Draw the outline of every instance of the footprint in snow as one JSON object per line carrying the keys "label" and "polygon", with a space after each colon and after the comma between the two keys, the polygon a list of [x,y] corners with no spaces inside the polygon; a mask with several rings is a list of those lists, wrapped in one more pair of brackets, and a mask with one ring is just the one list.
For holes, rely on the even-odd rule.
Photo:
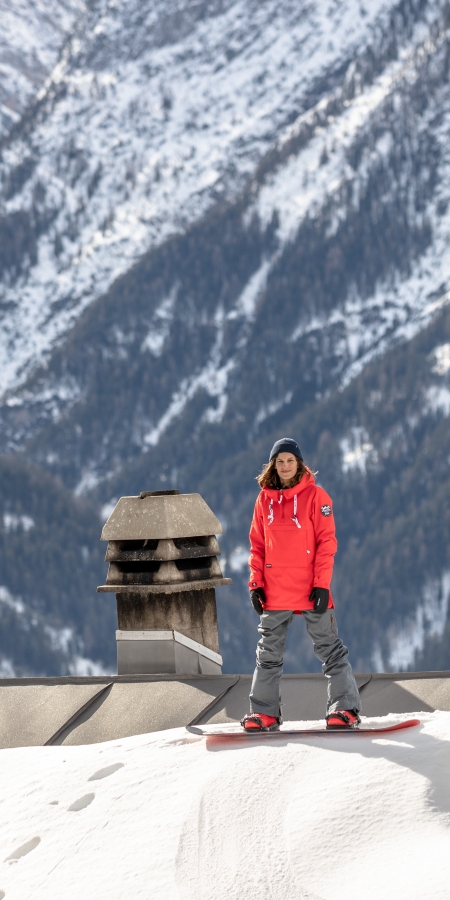
{"label": "footprint in snow", "polygon": [[91,804],[95,797],[95,793],[88,793],[75,801],[68,807],[68,811],[80,811],[82,810]]}
{"label": "footprint in snow", "polygon": [[[116,763],[99,770],[94,773],[87,781],[99,780],[110,776],[125,765],[122,763]],[[69,806],[68,811],[80,811],[91,804],[95,797],[95,793],[88,793],[75,801]],[[52,801],[56,805],[57,801]]]}
{"label": "footprint in snow", "polygon": [[0,900],[4,900],[5,896],[5,892],[1,890],[0,891]]}
{"label": "footprint in snow", "polygon": [[[23,844],[7,857],[4,861],[16,862],[36,848],[39,844],[41,840],[40,837],[34,837],[28,841]],[[3,892],[3,896],[5,896]]]}
{"label": "footprint in snow", "polygon": [[101,769],[95,772],[88,780],[89,781],[97,780],[105,778],[111,775],[121,768],[124,767],[124,763],[116,763]]}

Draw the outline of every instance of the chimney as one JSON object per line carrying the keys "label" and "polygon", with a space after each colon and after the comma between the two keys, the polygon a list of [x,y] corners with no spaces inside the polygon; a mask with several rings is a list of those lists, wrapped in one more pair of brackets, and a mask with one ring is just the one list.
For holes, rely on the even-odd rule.
{"label": "chimney", "polygon": [[222,658],[219,651],[215,586],[231,583],[231,579],[223,577],[217,557],[220,551],[216,535],[222,533],[220,522],[199,494],[181,494],[177,490],[142,492],[139,496],[121,497],[103,528],[100,539],[108,541],[105,560],[109,562],[106,584],[98,587],[98,592],[116,592],[118,627],[116,634],[118,674],[221,674]]}

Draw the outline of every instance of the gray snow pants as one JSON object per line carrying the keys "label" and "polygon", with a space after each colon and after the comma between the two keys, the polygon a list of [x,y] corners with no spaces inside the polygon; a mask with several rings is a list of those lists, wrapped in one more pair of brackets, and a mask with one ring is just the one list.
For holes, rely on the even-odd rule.
{"label": "gray snow pants", "polygon": [[[302,612],[308,633],[312,640],[314,652],[317,658],[322,661],[322,670],[328,681],[327,714],[336,710],[355,709],[359,711],[361,707],[360,696],[348,657],[348,651],[338,636],[335,609],[329,609],[322,615],[309,611]],[[250,712],[263,713],[273,716],[281,715],[280,681],[283,669],[283,658],[288,628],[295,614],[289,610],[267,610],[261,614],[258,630],[261,636],[257,646],[257,663],[253,678],[250,696]]]}

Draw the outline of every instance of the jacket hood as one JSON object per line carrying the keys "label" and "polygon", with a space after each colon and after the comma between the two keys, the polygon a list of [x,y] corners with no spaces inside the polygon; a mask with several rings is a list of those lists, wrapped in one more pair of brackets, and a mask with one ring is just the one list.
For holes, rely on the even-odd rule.
{"label": "jacket hood", "polygon": [[306,488],[315,485],[315,479],[313,475],[309,476],[305,473],[299,483],[290,488],[276,489],[270,489],[266,487],[262,487],[261,491],[270,498],[278,498],[281,490],[285,499],[291,499],[294,495],[298,494]]}

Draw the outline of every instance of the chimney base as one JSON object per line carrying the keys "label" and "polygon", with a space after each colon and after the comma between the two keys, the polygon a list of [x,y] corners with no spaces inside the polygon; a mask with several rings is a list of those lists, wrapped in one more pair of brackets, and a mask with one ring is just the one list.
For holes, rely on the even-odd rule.
{"label": "chimney base", "polygon": [[142,674],[217,675],[222,674],[222,657],[214,651],[174,630],[166,631],[125,631],[117,630],[116,634],[118,675]]}
{"label": "chimney base", "polygon": [[164,592],[151,593],[145,588],[137,589],[135,585],[132,592],[123,592],[122,588],[116,588],[118,628],[121,633],[138,632],[162,632],[167,630],[169,625],[172,631],[182,634],[194,642],[204,646],[218,655],[219,647],[215,590],[203,583],[200,591],[191,587],[187,590],[168,593]]}

